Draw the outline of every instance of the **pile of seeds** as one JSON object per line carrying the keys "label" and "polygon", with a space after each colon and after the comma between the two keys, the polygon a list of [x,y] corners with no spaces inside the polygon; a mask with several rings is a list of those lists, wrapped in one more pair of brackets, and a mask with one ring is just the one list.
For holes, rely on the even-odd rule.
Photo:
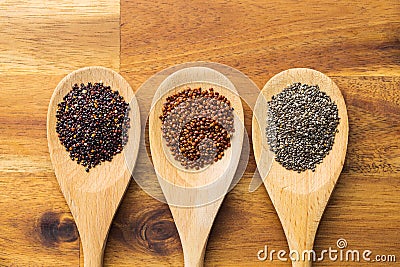
{"label": "pile of seeds", "polygon": [[294,83],[272,98],[268,103],[268,113],[266,133],[269,146],[271,151],[275,153],[275,159],[284,167],[289,170],[300,172],[307,170],[315,171],[316,165],[322,162],[325,157],[332,148],[339,121],[338,110],[337,106],[325,92],[320,91],[319,86],[311,86],[306,84]]}
{"label": "pile of seeds", "polygon": [[201,88],[192,89],[188,88],[168,97],[162,108],[162,114],[160,118],[162,122],[162,133],[167,145],[170,149],[171,155],[187,169],[200,169],[221,159],[224,155],[224,150],[231,146],[230,139],[235,130],[234,127],[234,120],[233,109],[229,100],[211,88],[208,91]]}
{"label": "pile of seeds", "polygon": [[87,172],[92,168],[104,161],[111,161],[114,156],[122,151],[128,140],[127,132],[130,126],[130,118],[126,115],[129,110],[129,105],[124,100],[118,91],[112,91],[110,86],[105,86],[102,82],[93,84],[89,83],[86,85],[82,83],[79,87],[77,84],[72,86],[72,90],[64,96],[63,100],[58,106],[56,117],[57,118],[56,131],[61,142],[69,153],[71,159],[84,166]]}

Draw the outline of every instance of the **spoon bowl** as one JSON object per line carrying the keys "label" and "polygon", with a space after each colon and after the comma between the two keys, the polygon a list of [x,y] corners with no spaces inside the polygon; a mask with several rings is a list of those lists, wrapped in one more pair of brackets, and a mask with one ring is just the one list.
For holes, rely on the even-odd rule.
{"label": "spoon bowl", "polygon": [[[57,86],[50,100],[47,117],[47,134],[50,156],[58,182],[75,220],[80,236],[83,248],[84,258],[84,267],[97,267],[102,266],[103,253],[110,225],[117,208],[130,180],[131,175],[128,169],[133,169],[138,152],[140,136],[140,127],[139,108],[133,90],[125,80],[117,73],[109,69],[101,67],[86,67],[73,72],[66,76]],[[128,141],[122,152],[114,156],[111,162],[106,161],[86,172],[84,167],[71,160],[69,154],[61,143],[56,132],[56,114],[58,104],[63,101],[63,97],[71,90],[73,84],[101,82],[110,86],[112,90],[118,90],[120,94],[130,106],[129,117],[131,121],[128,133]]]}
{"label": "spoon bowl", "polygon": [[[212,69],[203,67],[190,67],[176,72],[169,76],[159,87],[153,99],[149,120],[149,136],[152,159],[161,188],[168,203],[181,239],[183,249],[185,266],[202,266],[207,239],[217,212],[226,194],[234,176],[239,162],[242,147],[244,130],[243,124],[244,120],[243,110],[240,99],[234,86],[224,75]],[[235,115],[234,122],[235,132],[231,138],[231,147],[226,150],[223,159],[197,171],[186,170],[169,155],[169,151],[163,144],[163,140],[161,128],[162,124],[159,118],[162,112],[162,106],[168,96],[187,88],[187,87],[208,89],[212,88],[229,99],[234,110]]]}
{"label": "spoon bowl", "polygon": [[[297,68],[281,72],[269,80],[262,90],[256,103],[253,116],[252,129],[253,146],[257,167],[282,224],[290,249],[298,251],[301,256],[303,251],[312,249],[319,222],[342,169],[346,155],[348,135],[348,120],[346,106],[342,95],[339,89],[331,79],[322,73],[311,69]],[[274,153],[270,151],[266,136],[267,118],[267,103],[275,95],[281,92],[287,86],[297,82],[310,85],[319,85],[320,90],[326,92],[337,106],[340,120],[332,149],[329,153],[317,167],[314,172],[310,170],[299,173],[286,169],[274,159]],[[293,266],[311,266],[311,261],[307,259],[292,262]]]}

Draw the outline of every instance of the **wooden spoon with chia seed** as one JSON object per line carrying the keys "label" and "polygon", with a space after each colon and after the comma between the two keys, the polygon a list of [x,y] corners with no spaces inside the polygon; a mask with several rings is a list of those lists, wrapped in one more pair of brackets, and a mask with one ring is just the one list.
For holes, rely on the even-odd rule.
{"label": "wooden spoon with chia seed", "polygon": [[[346,106],[340,90],[330,78],[320,72],[310,69],[300,68],[283,71],[269,80],[262,90],[258,98],[253,115],[252,130],[253,147],[257,166],[266,188],[281,221],[290,249],[298,251],[300,255],[299,261],[292,261],[292,266],[311,266],[312,261],[308,260],[308,253],[302,260],[302,252],[306,250],[312,250],[319,222],[342,169],[346,155],[348,136],[348,120]],[[326,93],[337,106],[340,119],[332,149],[322,162],[316,166],[315,172],[308,170],[299,173],[285,168],[275,160],[275,156],[268,145],[266,133],[267,123],[267,102],[272,100],[272,96],[279,94],[284,88],[294,83],[299,83],[311,85],[319,85],[320,90]]]}
{"label": "wooden spoon with chia seed", "polygon": [[[159,87],[153,99],[149,120],[149,136],[152,158],[159,182],[174,219],[181,241],[183,249],[185,266],[189,267],[202,266],[207,241],[214,219],[234,177],[240,158],[244,133],[244,116],[240,98],[235,88],[228,78],[213,69],[202,67],[191,67],[178,71],[167,77]],[[214,91],[224,95],[230,102],[235,114],[234,123],[235,131],[231,139],[231,147],[225,150],[225,156],[219,161],[197,171],[186,170],[171,158],[169,150],[165,148],[161,129],[162,123],[159,117],[162,113],[162,109],[167,97],[188,87],[193,89],[200,87],[204,89],[214,88]]]}
{"label": "wooden spoon with chia seed", "polygon": [[[50,156],[58,182],[68,204],[77,226],[82,244],[84,256],[84,267],[98,267],[102,266],[104,248],[110,225],[121,199],[130,180],[131,174],[129,170],[132,170],[138,153],[140,136],[140,121],[139,108],[133,90],[125,80],[116,72],[102,67],[87,67],[73,72],[64,78],[57,86],[50,101],[47,117],[47,134]],[[63,97],[71,90],[73,84],[101,82],[109,86],[113,91],[117,90],[127,103],[130,103],[130,128],[128,132],[128,141],[121,153],[115,155],[112,161],[106,161],[86,172],[84,167],[71,160],[69,154],[61,143],[56,132],[56,116],[58,104],[63,101]]]}

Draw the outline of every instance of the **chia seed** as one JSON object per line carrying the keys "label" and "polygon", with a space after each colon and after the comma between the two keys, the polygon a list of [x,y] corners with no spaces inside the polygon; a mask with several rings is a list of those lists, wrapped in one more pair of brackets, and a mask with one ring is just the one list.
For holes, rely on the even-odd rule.
{"label": "chia seed", "polygon": [[318,85],[312,86],[306,84],[294,83],[275,96],[268,103],[266,136],[270,150],[275,153],[275,160],[287,169],[299,172],[310,170],[315,171],[316,165],[320,164],[329,153],[333,147],[335,135],[338,131],[337,127],[340,120],[337,106],[326,93],[320,90]]}
{"label": "chia seed", "polygon": [[70,92],[64,96],[63,101],[59,103],[56,115],[57,120],[56,125],[56,131],[60,141],[69,154],[70,158],[85,167],[87,173],[92,168],[98,165],[105,161],[111,161],[115,155],[122,151],[128,140],[128,136],[127,132],[130,127],[130,118],[126,115],[129,110],[129,105],[124,100],[118,91],[112,91],[110,86],[104,86],[102,82],[93,84],[89,82],[86,86],[83,82],[80,86],[74,84]]}

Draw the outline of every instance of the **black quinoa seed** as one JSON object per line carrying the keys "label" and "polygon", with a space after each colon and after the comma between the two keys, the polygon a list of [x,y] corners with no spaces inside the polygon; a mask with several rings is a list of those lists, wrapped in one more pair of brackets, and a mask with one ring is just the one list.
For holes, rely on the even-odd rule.
{"label": "black quinoa seed", "polygon": [[129,104],[125,102],[123,97],[116,91],[112,91],[110,86],[104,86],[102,82],[93,84],[89,82],[87,85],[83,84],[74,84],[71,91],[64,97],[62,102],[58,104],[56,116],[57,120],[56,125],[56,131],[61,142],[70,156],[70,158],[85,167],[86,172],[105,161],[111,161],[114,156],[122,151],[128,140],[128,136],[127,132],[130,127],[130,119],[127,115],[129,111]]}
{"label": "black quinoa seed", "polygon": [[340,119],[338,115],[338,110],[337,106],[326,93],[320,90],[318,85],[314,86],[298,83],[294,83],[286,88],[280,93],[272,97],[272,100],[268,102],[268,114],[266,131],[267,139],[270,149],[275,155],[275,160],[287,169],[299,172],[310,170],[315,171],[317,164],[320,164],[332,148]]}
{"label": "black quinoa seed", "polygon": [[220,160],[224,155],[224,151],[231,146],[230,140],[234,130],[234,120],[233,109],[229,100],[217,92],[212,88],[205,90],[201,88],[188,88],[168,97],[163,107],[163,112],[160,118],[162,122],[161,130],[166,143],[170,150],[171,154],[184,168],[197,170]]}

